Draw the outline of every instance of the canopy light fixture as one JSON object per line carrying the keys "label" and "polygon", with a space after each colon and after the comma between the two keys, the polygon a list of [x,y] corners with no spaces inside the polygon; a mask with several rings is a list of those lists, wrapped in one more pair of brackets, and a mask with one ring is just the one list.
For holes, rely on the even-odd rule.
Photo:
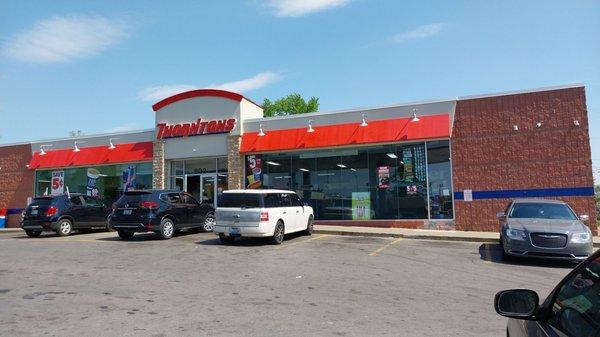
{"label": "canopy light fixture", "polygon": [[79,148],[77,144],[81,144],[86,142],[84,141],[75,141],[74,143],[74,147],[73,152],[80,152],[81,150]]}
{"label": "canopy light fixture", "polygon": [[343,164],[335,164],[339,167],[342,168],[347,168],[347,166]]}
{"label": "canopy light fixture", "polygon": [[396,154],[394,153],[387,153],[387,155],[389,158],[396,159],[398,158]]}
{"label": "canopy light fixture", "polygon": [[113,140],[117,140],[121,138],[114,137],[116,138],[110,138],[109,141],[109,145],[108,149],[111,150],[115,149],[117,147],[113,144]]}
{"label": "canopy light fixture", "polygon": [[573,122],[574,126],[579,127],[580,125],[580,124],[579,120],[574,120]]}
{"label": "canopy light fixture", "polygon": [[40,145],[40,155],[45,155],[46,153],[44,149],[44,147],[51,147],[54,145],[50,144],[44,144]]}
{"label": "canopy light fixture", "polygon": [[261,137],[265,136],[266,135],[263,130],[262,127],[264,126],[261,124],[260,123],[258,136]]}
{"label": "canopy light fixture", "polygon": [[368,126],[368,122],[367,124],[365,117],[365,115],[363,112],[362,117],[362,123],[360,125],[361,127],[365,127]]}
{"label": "canopy light fixture", "polygon": [[308,127],[307,132],[310,133],[314,132],[315,130],[312,126],[312,122],[315,122],[312,120],[308,120]]}
{"label": "canopy light fixture", "polygon": [[518,131],[519,129],[518,125],[514,124],[516,125],[512,125],[514,126],[512,127],[514,131]]}
{"label": "canopy light fixture", "polygon": [[542,122],[537,122],[536,125],[537,128],[540,128],[542,126]]}
{"label": "canopy light fixture", "polygon": [[265,162],[269,165],[275,166],[279,166],[282,164],[275,162],[271,161],[267,161]]}
{"label": "canopy light fixture", "polygon": [[413,114],[410,120],[412,122],[419,122],[420,120],[420,119],[417,115],[417,113],[418,109],[414,108],[412,109],[413,113]]}

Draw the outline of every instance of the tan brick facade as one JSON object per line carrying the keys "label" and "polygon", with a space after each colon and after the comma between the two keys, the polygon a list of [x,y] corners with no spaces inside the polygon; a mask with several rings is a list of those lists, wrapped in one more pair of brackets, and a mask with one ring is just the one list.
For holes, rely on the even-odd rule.
{"label": "tan brick facade", "polygon": [[155,189],[162,189],[166,188],[166,167],[164,153],[165,144],[164,141],[155,141],[153,145],[153,170],[152,187]]}
{"label": "tan brick facade", "polygon": [[240,154],[241,136],[236,136],[232,135],[227,137],[227,152],[228,174],[228,189],[240,189],[244,188],[243,180],[244,170],[244,166],[243,155]]}
{"label": "tan brick facade", "polygon": [[8,216],[7,227],[19,227],[20,217],[20,210],[26,206],[28,197],[34,196],[34,178],[35,172],[27,168],[32,156],[31,147],[28,143],[24,145],[20,145],[0,147],[0,208],[6,208],[13,213]]}

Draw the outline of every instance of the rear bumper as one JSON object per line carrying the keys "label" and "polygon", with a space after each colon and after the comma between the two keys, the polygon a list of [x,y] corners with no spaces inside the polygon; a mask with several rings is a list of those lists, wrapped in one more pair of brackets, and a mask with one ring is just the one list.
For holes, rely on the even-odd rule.
{"label": "rear bumper", "polygon": [[57,230],[58,226],[58,222],[54,221],[46,220],[23,220],[21,223],[21,228],[24,230],[29,230],[38,231],[49,230],[53,231]]}
{"label": "rear bumper", "polygon": [[593,247],[592,243],[577,243],[567,242],[567,246],[560,248],[544,248],[535,246],[527,240],[515,240],[504,237],[504,251],[507,256],[546,259],[570,261],[582,261],[588,258],[593,252]]}
{"label": "rear bumper", "polygon": [[274,226],[267,223],[256,226],[244,226],[222,225],[214,225],[213,231],[216,235],[223,234],[226,236],[239,237],[268,237],[273,236],[274,230]]}
{"label": "rear bumper", "polygon": [[141,219],[137,222],[118,220],[120,219],[111,217],[109,223],[111,228],[118,231],[133,232],[146,232],[153,231],[157,230],[160,223],[159,221],[156,221],[156,218]]}

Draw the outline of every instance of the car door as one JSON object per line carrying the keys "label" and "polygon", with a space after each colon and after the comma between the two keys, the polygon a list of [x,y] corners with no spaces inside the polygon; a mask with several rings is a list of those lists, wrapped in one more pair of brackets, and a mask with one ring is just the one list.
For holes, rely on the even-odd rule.
{"label": "car door", "polygon": [[308,221],[307,213],[306,215],[302,201],[297,194],[290,194],[292,209],[292,215],[294,216],[296,224],[296,230],[298,231],[306,229]]}
{"label": "car door", "polygon": [[166,213],[172,215],[175,219],[175,227],[179,228],[188,226],[189,220],[187,214],[187,206],[183,203],[182,198],[180,193],[173,192],[167,194],[167,202],[170,204],[169,211]]}
{"label": "car door", "polygon": [[191,226],[201,226],[204,221],[205,212],[203,210],[200,203],[191,195],[187,193],[182,193],[182,201],[186,208],[187,216],[186,214],[187,219],[187,223]]}
{"label": "car door", "polygon": [[292,207],[292,203],[290,193],[280,193],[280,209],[281,215],[284,220],[285,226],[286,228],[285,233],[295,232],[298,226],[298,222],[296,218],[294,208]]}
{"label": "car door", "polygon": [[86,228],[91,227],[91,220],[86,212],[83,199],[81,195],[70,196],[68,205],[64,215],[70,215],[73,219],[73,228]]}
{"label": "car door", "polygon": [[548,302],[543,305],[547,312],[540,321],[532,321],[510,320],[508,328],[510,336],[536,336],[569,337],[595,337],[600,335],[600,257],[597,257],[579,268],[568,276],[551,296]]}
{"label": "car door", "polygon": [[86,216],[89,220],[91,226],[105,226],[106,218],[107,213],[105,205],[97,198],[90,196],[83,196]]}

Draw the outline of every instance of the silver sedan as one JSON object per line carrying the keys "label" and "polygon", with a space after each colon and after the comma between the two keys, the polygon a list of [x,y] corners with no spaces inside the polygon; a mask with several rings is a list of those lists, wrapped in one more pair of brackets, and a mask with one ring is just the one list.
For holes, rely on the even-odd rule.
{"label": "silver sedan", "polygon": [[577,216],[573,210],[564,202],[555,200],[539,199],[518,199],[511,202],[505,212],[497,213],[502,225],[500,240],[505,257],[525,257],[555,259],[575,261],[583,261],[593,252],[592,233],[589,227],[583,223],[590,218],[586,215]]}

